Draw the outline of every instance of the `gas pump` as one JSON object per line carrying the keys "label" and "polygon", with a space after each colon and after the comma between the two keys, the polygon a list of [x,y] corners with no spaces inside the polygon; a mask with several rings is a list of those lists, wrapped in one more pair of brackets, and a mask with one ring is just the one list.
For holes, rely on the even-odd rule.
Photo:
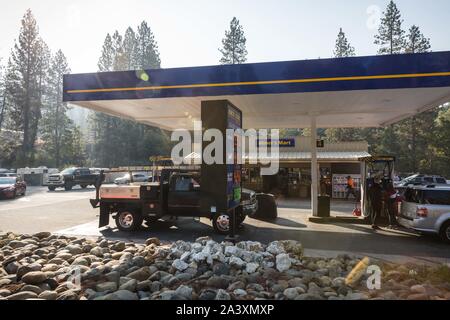
{"label": "gas pump", "polygon": [[[390,184],[392,184],[394,175],[394,167],[396,158],[393,156],[371,156],[360,160],[365,162],[363,179],[362,180],[362,192],[363,194],[361,198],[363,208],[362,213],[365,218],[369,218],[376,209],[379,204],[374,202],[383,201],[382,196],[378,201],[378,196],[374,196],[374,189],[382,195],[386,192]],[[385,210],[381,210],[381,216],[385,217]]]}

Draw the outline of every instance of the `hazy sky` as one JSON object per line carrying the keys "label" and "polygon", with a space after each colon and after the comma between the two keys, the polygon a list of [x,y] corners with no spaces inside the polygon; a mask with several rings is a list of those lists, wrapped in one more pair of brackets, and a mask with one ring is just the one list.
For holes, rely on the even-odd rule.
{"label": "hazy sky", "polygon": [[[159,45],[163,68],[217,64],[220,58],[219,48],[225,31],[232,17],[237,16],[244,28],[247,38],[248,62],[257,62],[331,57],[338,30],[341,26],[347,34],[358,55],[369,55],[377,53],[373,42],[373,36],[376,32],[379,15],[386,8],[387,0],[202,0],[27,0],[0,1],[0,55],[4,63],[19,32],[21,18],[27,8],[31,8],[38,22],[41,35],[53,51],[61,48],[68,58],[73,72],[97,72],[97,62],[106,33],[118,30],[123,33],[128,26],[135,27],[144,19],[150,24]],[[431,38],[432,50],[437,51],[450,50],[450,22],[448,18],[450,11],[450,0],[396,0],[403,16],[405,29],[414,24],[418,24],[427,37]]]}

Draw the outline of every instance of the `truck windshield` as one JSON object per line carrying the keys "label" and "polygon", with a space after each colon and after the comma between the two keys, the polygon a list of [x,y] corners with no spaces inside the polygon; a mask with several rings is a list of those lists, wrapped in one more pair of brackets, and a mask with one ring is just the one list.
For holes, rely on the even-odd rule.
{"label": "truck windshield", "polygon": [[75,169],[71,168],[69,168],[64,170],[60,173],[62,174],[66,174],[70,175],[74,173]]}

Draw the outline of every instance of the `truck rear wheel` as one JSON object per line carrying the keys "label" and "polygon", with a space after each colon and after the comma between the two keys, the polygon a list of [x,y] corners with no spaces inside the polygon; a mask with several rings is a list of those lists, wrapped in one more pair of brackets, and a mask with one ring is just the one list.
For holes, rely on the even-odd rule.
{"label": "truck rear wheel", "polygon": [[230,229],[231,219],[230,215],[227,213],[216,213],[213,218],[212,221],[213,227],[216,232],[223,235],[227,235],[228,234]]}
{"label": "truck rear wheel", "polygon": [[68,191],[72,190],[72,186],[73,188],[72,184],[68,183],[67,182],[64,186],[65,190]]}
{"label": "truck rear wheel", "polygon": [[86,189],[87,187],[87,185],[81,185],[82,190],[83,189]]}
{"label": "truck rear wheel", "polygon": [[52,186],[49,186],[48,189],[50,191],[55,191],[56,187]]}
{"label": "truck rear wheel", "polygon": [[142,225],[143,219],[141,215],[133,211],[124,209],[126,210],[119,211],[116,216],[115,219],[117,228],[122,231],[133,231],[138,229]]}

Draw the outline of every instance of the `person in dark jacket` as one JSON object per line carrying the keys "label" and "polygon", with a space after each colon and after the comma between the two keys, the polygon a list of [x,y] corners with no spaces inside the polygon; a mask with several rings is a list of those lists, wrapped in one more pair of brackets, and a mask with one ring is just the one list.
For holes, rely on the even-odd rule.
{"label": "person in dark jacket", "polygon": [[382,209],[382,200],[383,194],[381,184],[376,181],[374,181],[370,187],[368,191],[371,205],[371,215],[372,229],[376,230],[381,228],[377,225],[377,221],[381,215]]}
{"label": "person in dark jacket", "polygon": [[394,228],[398,225],[396,219],[394,206],[395,206],[397,195],[397,193],[391,181],[388,185],[385,194],[385,198],[384,200],[387,207],[387,211],[389,220],[389,228]]}

